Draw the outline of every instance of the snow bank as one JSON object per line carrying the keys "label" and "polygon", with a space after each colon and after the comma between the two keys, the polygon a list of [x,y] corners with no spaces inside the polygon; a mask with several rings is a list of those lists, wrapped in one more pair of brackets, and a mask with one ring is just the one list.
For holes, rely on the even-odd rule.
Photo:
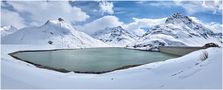
{"label": "snow bank", "polygon": [[[6,54],[14,51],[28,49],[43,49],[56,48],[54,47],[48,47],[26,46],[18,46],[2,45],[2,53],[1,62],[2,64],[1,81],[2,88],[7,89],[15,89],[19,88],[21,89],[30,88],[28,89],[35,88],[47,88],[54,89],[58,88],[63,89],[67,88],[74,89],[74,88],[79,89],[88,89],[92,88],[97,89],[118,89],[147,89],[145,88],[152,89],[158,88],[161,89],[174,89],[174,88],[178,89],[182,88],[195,89],[220,89],[222,84],[221,79],[222,81],[222,48],[211,48],[203,50],[196,51],[181,57],[161,62],[157,62],[136,67],[122,70],[118,70],[113,72],[102,74],[79,74],[71,72],[72,73],[62,73],[50,70],[38,68],[30,64],[17,60],[16,60]],[[208,57],[206,60],[202,60],[201,57],[205,51],[208,53]]]}

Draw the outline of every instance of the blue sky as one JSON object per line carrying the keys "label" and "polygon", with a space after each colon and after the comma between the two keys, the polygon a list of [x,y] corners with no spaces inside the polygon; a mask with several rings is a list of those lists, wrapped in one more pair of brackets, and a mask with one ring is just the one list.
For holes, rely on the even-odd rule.
{"label": "blue sky", "polygon": [[29,26],[36,26],[43,25],[47,20],[61,18],[65,19],[65,21],[71,22],[73,26],[87,33],[92,33],[95,31],[109,27],[122,26],[126,28],[126,29],[130,29],[134,28],[137,32],[142,28],[149,28],[147,26],[158,24],[159,22],[163,22],[163,18],[169,17],[174,13],[179,12],[187,16],[193,17],[197,20],[203,24],[203,23],[207,26],[210,24],[217,24],[212,28],[218,28],[222,27],[222,7],[222,3],[220,2],[208,1],[204,2],[200,1],[174,1],[73,1],[65,2],[67,1],[59,2],[61,1],[43,2],[35,1],[37,2],[29,1],[12,1],[2,2],[1,7],[1,25],[12,25],[18,28]]}
{"label": "blue sky", "polygon": [[[218,13],[213,14],[213,11],[209,11],[197,12],[192,14],[188,14],[186,10],[181,6],[177,5],[176,4],[175,6],[173,1],[147,1],[143,2],[133,1],[114,1],[113,3],[114,7],[113,9],[115,13],[113,15],[118,17],[119,19],[125,23],[129,23],[133,21],[132,19],[133,17],[138,18],[154,18],[152,19],[159,18],[167,17],[169,16],[176,12],[179,12],[183,14],[184,15],[197,17],[200,20],[204,22],[213,22],[222,23],[222,16],[221,12],[216,12]],[[98,4],[98,2],[90,1],[81,1],[77,2],[72,2],[69,4],[77,6],[81,8],[91,16],[92,17],[88,20],[90,21],[104,16],[106,15],[102,15],[99,13],[92,12],[92,9],[99,9]],[[161,3],[164,5],[155,5],[153,4],[158,4]]]}

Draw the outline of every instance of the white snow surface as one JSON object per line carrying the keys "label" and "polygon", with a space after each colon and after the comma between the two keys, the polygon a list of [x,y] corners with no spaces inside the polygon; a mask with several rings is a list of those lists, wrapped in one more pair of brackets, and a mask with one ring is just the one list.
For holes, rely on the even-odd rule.
{"label": "white snow surface", "polygon": [[18,44],[37,45],[41,45],[56,46],[60,48],[77,48],[96,47],[108,47],[110,46],[104,43],[99,40],[95,39],[83,32],[75,30],[70,24],[65,22],[66,21],[59,21],[59,19],[57,20],[48,20],[44,25],[37,27],[29,27],[23,28],[9,35],[2,37],[2,44]]}
{"label": "white snow surface", "polygon": [[[183,89],[220,89],[222,85],[222,48],[210,48],[193,52],[184,56],[177,58],[164,61],[147,64],[127,69],[119,70],[113,72],[102,74],[80,74],[71,72],[69,73],[62,73],[50,70],[38,68],[32,65],[13,58],[7,54],[18,50],[41,49],[52,49],[56,47],[43,46],[25,45],[2,45],[1,64],[1,84],[3,89],[23,89],[27,88],[31,89],[35,88],[54,89],[87,89],[147,89]],[[204,54],[204,52],[208,52],[208,58],[202,61],[201,58]]]}

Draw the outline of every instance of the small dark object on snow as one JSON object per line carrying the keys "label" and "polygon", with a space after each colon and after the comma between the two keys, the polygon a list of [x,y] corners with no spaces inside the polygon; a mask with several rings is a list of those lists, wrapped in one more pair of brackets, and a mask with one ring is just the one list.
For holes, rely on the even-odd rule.
{"label": "small dark object on snow", "polygon": [[53,35],[53,32],[50,32],[51,35]]}
{"label": "small dark object on snow", "polygon": [[58,19],[60,22],[65,20],[61,18],[58,18]]}
{"label": "small dark object on snow", "polygon": [[52,41],[48,41],[49,45],[50,44],[54,43]]}
{"label": "small dark object on snow", "polygon": [[203,46],[205,48],[214,47],[218,47],[220,46],[214,43],[208,43]]}

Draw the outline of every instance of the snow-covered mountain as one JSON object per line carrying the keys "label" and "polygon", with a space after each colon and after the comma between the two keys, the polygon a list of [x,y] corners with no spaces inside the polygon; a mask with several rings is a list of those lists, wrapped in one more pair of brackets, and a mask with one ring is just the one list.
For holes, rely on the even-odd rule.
{"label": "snow-covered mountain", "polygon": [[142,48],[153,49],[158,47],[156,46],[202,46],[207,43],[213,42],[214,43],[220,44],[222,43],[221,39],[222,37],[222,33],[215,33],[211,30],[196,22],[191,19],[187,16],[185,16],[179,13],[176,13],[174,14],[168,18],[166,20],[164,24],[157,25],[153,27],[149,30],[139,39],[137,44],[133,45],[133,47],[138,48]]}
{"label": "snow-covered mountain", "polygon": [[37,27],[29,27],[18,30],[18,31],[6,36],[2,37],[2,44],[21,44],[44,45],[54,45],[59,47],[68,48],[73,48],[96,47],[107,47],[108,45],[104,43],[99,40],[95,39],[83,32],[78,31],[73,28],[70,24],[65,22],[63,19],[59,18],[58,20],[48,20],[44,25]]}
{"label": "snow-covered mountain", "polygon": [[0,30],[1,32],[1,37],[3,37],[7,35],[11,34],[17,31],[18,29],[16,27],[9,25],[11,26],[1,26]]}
{"label": "snow-covered mountain", "polygon": [[122,47],[130,44],[135,43],[136,39],[138,39],[137,35],[134,34],[124,29],[120,26],[116,26],[118,27],[108,28],[107,28],[104,30],[99,31],[94,34],[93,33],[93,37],[94,37],[112,46],[118,47]]}
{"label": "snow-covered mountain", "polygon": [[82,48],[87,47],[106,47],[110,46],[119,47],[123,47],[128,46],[136,48],[149,49],[155,49],[159,46],[202,46],[207,43],[211,43],[212,42],[217,44],[222,45],[222,33],[215,33],[211,30],[203,25],[194,21],[190,18],[179,13],[176,13],[169,17],[168,17],[164,23],[151,27],[144,35],[140,37],[124,29],[120,26],[111,28],[107,28],[104,30],[97,32],[93,34],[93,38],[85,33],[75,30],[70,24],[65,22],[64,20],[60,18],[57,20],[48,20],[44,25],[37,27],[28,27],[18,30],[14,26],[9,26],[1,27],[1,36],[2,44],[30,44],[39,45],[37,44],[46,45],[53,45],[61,47],[69,47],[73,48],[80,47]]}

